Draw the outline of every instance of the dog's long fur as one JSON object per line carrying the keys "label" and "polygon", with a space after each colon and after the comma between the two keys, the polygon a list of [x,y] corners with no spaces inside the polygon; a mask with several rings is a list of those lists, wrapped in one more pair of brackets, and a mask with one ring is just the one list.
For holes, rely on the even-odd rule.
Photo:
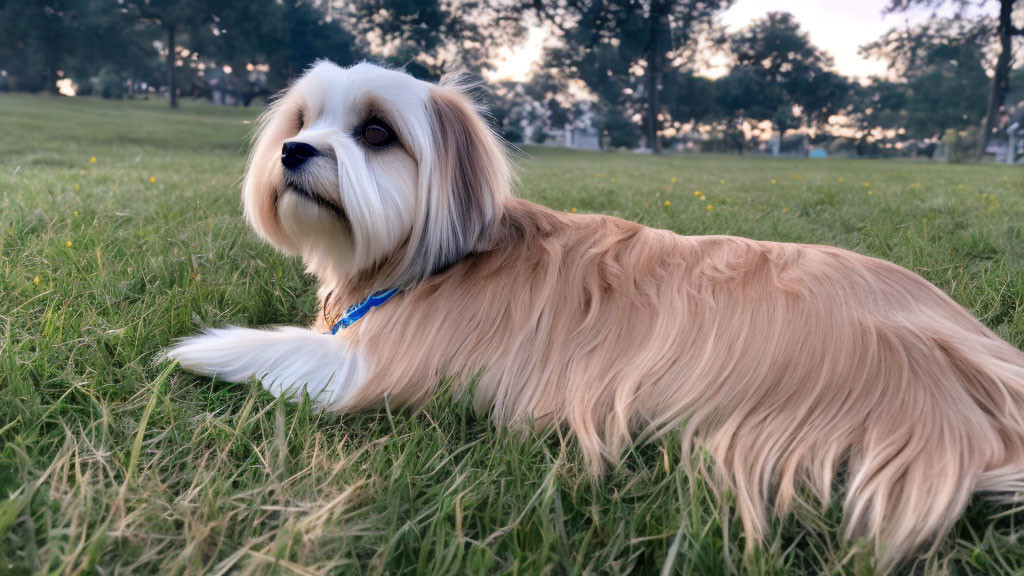
{"label": "dog's long fur", "polygon": [[[257,376],[277,395],[304,387],[329,410],[348,411],[422,403],[442,377],[464,382],[479,373],[474,402],[500,425],[565,425],[571,430],[595,475],[637,437],[655,437],[684,423],[685,444],[704,446],[716,461],[722,484],[733,491],[751,548],[766,534],[770,509],[783,516],[805,488],[827,503],[837,471],[845,466],[845,534],[874,539],[881,572],[945,534],[976,491],[1012,494],[1024,490],[1024,353],[1004,342],[933,285],[902,267],[835,248],[763,242],[724,236],[686,237],[606,216],[563,214],[511,197],[510,168],[500,145],[458,87],[428,85],[396,72],[363,64],[346,70],[324,63],[313,69],[267,112],[250,159],[243,193],[247,216],[259,234],[286,251],[299,254],[321,281],[323,308],[311,330],[259,331],[232,327],[183,341],[168,353],[189,370],[237,381]],[[324,335],[343,308],[379,288],[402,287],[402,293],[338,336]],[[351,127],[368,114],[385,115],[400,135],[399,149],[361,150]],[[325,152],[304,176],[283,175],[278,157],[282,141],[310,141]],[[286,191],[290,184],[323,196],[319,203]],[[300,128],[293,117],[299,109],[307,123]]]}

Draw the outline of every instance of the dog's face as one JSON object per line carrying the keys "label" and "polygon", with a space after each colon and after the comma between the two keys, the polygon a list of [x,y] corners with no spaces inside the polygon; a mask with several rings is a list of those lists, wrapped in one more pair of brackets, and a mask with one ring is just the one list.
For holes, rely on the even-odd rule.
{"label": "dog's face", "polygon": [[340,283],[361,275],[379,284],[398,288],[418,281],[464,257],[487,233],[499,214],[503,198],[509,194],[509,168],[501,146],[477,113],[471,101],[457,87],[427,84],[403,73],[366,64],[343,69],[325,61],[312,68],[271,105],[262,118],[249,159],[243,189],[245,214],[255,231],[280,249],[302,256],[310,272],[327,282]]}

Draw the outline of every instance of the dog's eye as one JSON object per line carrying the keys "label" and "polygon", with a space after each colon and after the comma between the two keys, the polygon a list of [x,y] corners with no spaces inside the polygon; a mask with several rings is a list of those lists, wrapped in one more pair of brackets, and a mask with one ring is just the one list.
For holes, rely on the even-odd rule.
{"label": "dog's eye", "polygon": [[360,135],[363,141],[371,148],[384,148],[394,143],[397,138],[394,131],[389,125],[379,118],[372,118],[363,125],[360,131]]}

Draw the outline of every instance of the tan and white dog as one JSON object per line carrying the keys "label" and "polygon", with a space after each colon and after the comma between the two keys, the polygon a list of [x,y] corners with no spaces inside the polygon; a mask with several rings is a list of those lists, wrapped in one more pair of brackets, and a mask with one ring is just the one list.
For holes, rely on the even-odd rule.
{"label": "tan and white dog", "polygon": [[[234,382],[257,378],[275,395],[306,391],[325,410],[346,411],[422,403],[443,377],[465,383],[479,374],[473,400],[501,426],[567,426],[595,475],[636,438],[651,438],[682,425],[688,450],[698,443],[714,456],[724,487],[733,492],[751,548],[766,534],[771,510],[783,516],[804,489],[827,503],[838,470],[845,469],[845,535],[873,539],[882,572],[945,533],[976,491],[1011,494],[1024,490],[1024,353],[1003,341],[932,284],[896,265],[836,248],[764,242],[725,236],[687,237],[606,216],[560,213],[513,197],[507,154],[462,90],[450,84],[433,85],[366,63],[346,69],[321,62],[296,82],[262,117],[243,183],[244,213],[257,233],[283,251],[300,256],[320,282],[321,313],[312,328],[216,329],[178,343],[168,354],[189,370]],[[387,303],[357,310],[364,318],[334,335],[329,332],[350,305],[385,290],[399,290]]]}

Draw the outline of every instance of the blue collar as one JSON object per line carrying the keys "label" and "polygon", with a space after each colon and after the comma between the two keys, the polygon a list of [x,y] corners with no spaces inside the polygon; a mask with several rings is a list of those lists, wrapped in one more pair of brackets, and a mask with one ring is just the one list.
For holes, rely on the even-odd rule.
{"label": "blue collar", "polygon": [[373,308],[384,304],[399,292],[399,289],[395,288],[394,289],[384,290],[374,292],[362,301],[349,307],[336,323],[331,328],[330,334],[335,335],[341,329],[346,329],[359,320],[368,312]]}

